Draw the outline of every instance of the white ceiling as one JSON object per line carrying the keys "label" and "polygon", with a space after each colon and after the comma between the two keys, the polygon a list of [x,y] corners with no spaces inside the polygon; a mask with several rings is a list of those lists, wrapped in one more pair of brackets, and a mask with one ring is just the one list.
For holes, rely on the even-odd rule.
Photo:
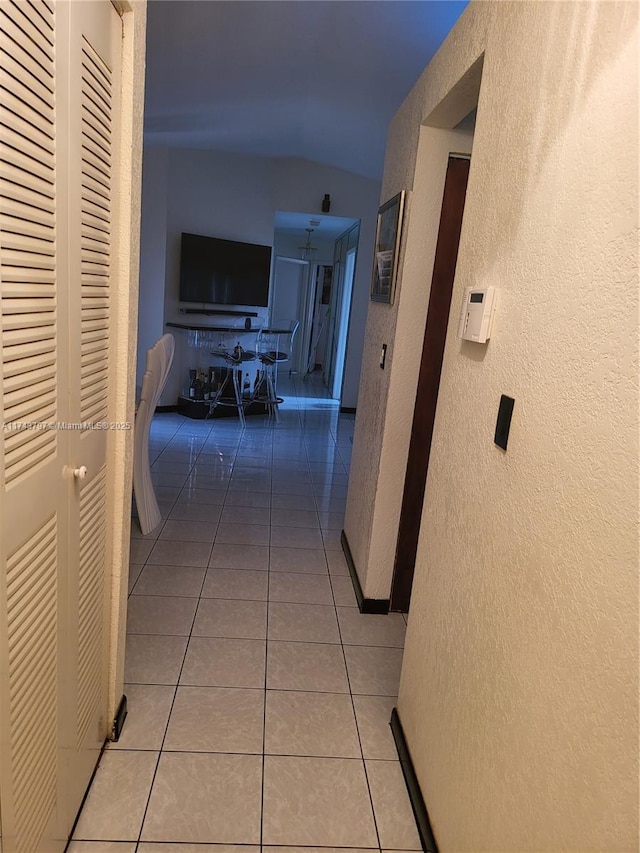
{"label": "white ceiling", "polygon": [[145,117],[145,142],[176,147],[206,148],[273,157],[297,157],[380,180],[388,123],[466,5],[466,1],[442,0],[150,0],[148,7],[147,66]]}
{"label": "white ceiling", "polygon": [[355,219],[319,214],[308,214],[294,212],[276,211],[274,222],[274,231],[283,236],[290,236],[300,240],[302,246],[307,240],[307,229],[312,229],[311,239],[312,243],[318,239],[334,241],[357,221]]}

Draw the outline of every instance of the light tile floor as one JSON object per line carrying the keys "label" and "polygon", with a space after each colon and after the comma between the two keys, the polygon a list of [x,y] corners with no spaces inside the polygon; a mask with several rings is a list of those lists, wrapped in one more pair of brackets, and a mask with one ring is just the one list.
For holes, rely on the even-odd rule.
{"label": "light tile floor", "polygon": [[340,543],[353,431],[353,417],[341,415],[314,375],[306,380],[283,377],[279,389],[285,396],[279,425],[263,417],[249,417],[243,431],[235,418],[196,422],[171,413],[157,416],[152,424],[152,470],[164,522],[146,538],[133,521],[125,689],[130,710],[119,742],[106,748],[74,833],[68,853],[232,853],[296,853],[311,848],[366,850],[420,850],[420,844],[389,726],[389,718],[396,701],[405,628],[403,615],[375,616],[359,614]]}

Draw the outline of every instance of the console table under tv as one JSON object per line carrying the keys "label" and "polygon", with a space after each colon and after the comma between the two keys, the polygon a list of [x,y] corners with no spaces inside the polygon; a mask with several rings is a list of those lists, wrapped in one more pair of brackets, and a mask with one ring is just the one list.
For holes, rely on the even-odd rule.
{"label": "console table under tv", "polygon": [[273,364],[260,353],[260,337],[264,334],[289,334],[291,330],[268,327],[250,328],[251,322],[241,326],[184,324],[169,322],[166,326],[179,332],[186,350],[186,362],[189,366],[183,377],[183,383],[178,402],[178,411],[189,417],[199,419],[236,414],[244,425],[245,415],[270,413],[278,420],[278,405],[273,378]]}

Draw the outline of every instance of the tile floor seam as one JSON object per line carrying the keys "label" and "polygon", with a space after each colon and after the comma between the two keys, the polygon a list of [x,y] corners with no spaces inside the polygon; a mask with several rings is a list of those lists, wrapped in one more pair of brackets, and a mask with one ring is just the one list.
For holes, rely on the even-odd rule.
{"label": "tile floor seam", "polygon": [[[248,696],[256,692],[255,686],[224,687],[226,675],[216,688],[207,676],[203,685],[180,685],[192,640],[236,642],[236,634],[260,633],[260,604],[264,606],[264,640],[251,637],[237,637],[241,642],[264,643],[264,676],[260,692],[263,700],[259,830],[259,842],[255,847],[256,853],[274,845],[265,844],[266,811],[265,790],[267,758],[297,761],[342,761],[341,767],[358,765],[366,792],[378,846],[369,845],[368,850],[381,850],[381,839],[368,770],[362,731],[356,710],[356,700],[368,697],[382,699],[379,691],[354,695],[346,652],[348,648],[398,649],[398,646],[346,643],[339,616],[339,607],[355,609],[335,557],[329,558],[329,554],[341,553],[336,537],[345,508],[351,446],[342,436],[353,430],[354,416],[343,416],[336,407],[320,404],[317,412],[313,410],[314,404],[304,409],[302,399],[325,400],[326,394],[319,394],[317,387],[310,383],[303,388],[300,377],[290,376],[289,381],[292,388],[291,408],[282,413],[282,421],[278,426],[272,421],[265,423],[249,422],[245,428],[238,429],[234,424],[211,422],[207,429],[201,429],[199,424],[175,420],[167,424],[160,422],[153,446],[154,462],[162,462],[164,452],[167,469],[189,467],[184,482],[179,488],[168,487],[162,499],[162,522],[148,546],[136,546],[141,554],[148,548],[146,558],[138,563],[137,574],[131,587],[130,597],[154,599],[161,597],[195,601],[189,634],[160,634],[132,632],[130,636],[161,637],[186,641],[177,673],[171,676],[171,703],[164,723],[152,781],[148,791],[135,849],[142,851],[144,846],[142,839],[163,755],[242,756],[257,755],[235,749],[232,741],[225,741],[228,748],[205,749],[170,749],[169,731],[181,690],[225,690],[242,691]],[[287,694],[305,696],[348,697],[359,755],[342,754],[346,747],[338,745],[341,741],[310,743],[303,751],[291,740],[292,751],[288,751],[286,741],[274,742],[274,749],[267,757],[268,711],[268,696],[282,696],[285,703]],[[327,649],[340,646],[339,656],[344,669],[345,691],[322,690],[301,686],[295,689],[286,686],[270,688],[269,651],[271,645],[279,649],[296,647]],[[202,571],[198,595],[148,593],[153,575],[136,591],[137,586],[147,567],[156,566],[164,570],[179,567],[154,563],[151,553],[158,542],[175,542],[205,546],[200,551],[208,551],[206,565],[192,567]],[[233,526],[250,525],[254,528],[269,527],[268,545],[264,546],[246,546],[266,549],[266,569],[240,568],[240,563],[227,569],[211,564],[222,523],[224,527],[224,538],[239,538],[242,533],[233,534]],[[286,639],[270,638],[272,607],[301,608],[296,619],[310,607],[317,615],[331,608],[335,622],[336,640],[318,639],[303,639],[311,633],[307,629],[297,637]],[[256,609],[245,611],[250,615],[255,613],[258,620],[255,630],[229,629],[205,628],[202,634],[194,634],[200,614],[208,611],[210,620],[219,604],[202,609],[205,602],[227,602],[256,604]],[[199,503],[216,508],[210,514],[216,521],[211,521],[206,510],[201,510],[192,529],[194,535],[203,535],[198,523],[208,523],[214,536],[203,543],[186,537],[182,539],[160,539],[165,530],[180,530],[179,522],[167,527],[171,516],[177,504]],[[237,582],[229,574],[224,582],[240,583],[242,570],[250,572],[252,578],[265,574],[266,598],[223,598],[219,593],[225,591],[217,585],[207,586],[207,580],[213,578],[217,571],[230,571],[238,575]],[[347,840],[343,834],[315,835],[311,847],[319,841],[327,845],[330,838]],[[228,476],[220,477],[209,467],[211,459],[224,459],[221,469]],[[258,489],[250,491],[246,484],[251,483],[251,468],[260,472]],[[149,753],[157,750],[135,747],[118,750],[125,753]],[[156,684],[146,676],[139,681],[129,680],[130,685],[151,686]],[[397,765],[397,759],[390,757],[378,760],[377,767]],[[299,560],[305,560],[305,571],[298,571],[287,564],[299,562],[295,552],[300,552]],[[196,844],[224,843],[223,839],[203,836]],[[282,594],[288,583],[287,575],[296,582],[290,589],[301,591],[292,595]],[[279,594],[285,595],[282,600],[274,599],[271,582],[277,578]],[[322,553],[322,571],[315,571],[317,557],[310,552]],[[153,843],[169,850],[173,843],[167,839]],[[319,602],[325,583],[331,600]],[[341,850],[366,849],[353,845],[345,846],[336,842]],[[286,610],[281,612],[280,619],[294,618],[295,610],[285,617]],[[317,625],[325,632],[328,627],[323,618]],[[274,545],[272,538],[273,528],[280,528]],[[215,741],[200,741],[198,745],[215,746]],[[283,844],[282,853],[291,848],[291,844]],[[139,613],[144,614],[144,605],[139,601]],[[199,485],[197,468],[199,459],[201,479]],[[164,786],[172,777],[164,773]],[[233,517],[236,506],[244,509]],[[179,511],[186,521],[190,520],[184,511]],[[328,578],[329,582],[319,581],[319,577]],[[203,595],[210,590],[218,595]],[[157,821],[157,803],[153,810]],[[249,561],[254,563],[256,551]],[[302,581],[303,577],[317,580]],[[212,450],[217,447],[217,457]],[[293,524],[286,521],[304,522]],[[147,613],[153,614],[152,606]],[[252,511],[262,508],[259,513]]]}
{"label": "tile floor seam", "polygon": [[341,645],[349,688],[349,694],[353,713],[355,721],[362,762],[369,798],[375,831],[378,842],[378,850],[382,851],[381,841],[371,787],[365,759],[360,728],[356,711],[353,692],[351,686],[351,679],[346,654],[344,648],[344,644],[342,634],[342,630],[338,616],[338,606],[335,602],[335,595],[334,598],[334,603],[338,625],[338,630],[341,641]]}
{"label": "tile floor seam", "polygon": [[[270,552],[269,555],[267,577],[266,623],[264,659],[265,663],[264,670],[263,711],[262,752],[261,775],[260,808],[260,827],[259,832],[260,850],[262,851],[264,839],[264,806],[265,776],[266,770],[265,766],[266,744],[267,704],[268,662],[269,613],[270,583]],[[270,502],[269,513],[271,521],[272,506]]]}
{"label": "tile floor seam", "polygon": [[[215,536],[206,561],[207,567],[204,573],[197,604],[194,613],[191,629],[184,652],[181,666],[177,675],[173,698],[167,719],[161,744],[143,816],[136,846],[136,850],[142,842],[142,835],[150,803],[159,766],[164,750],[164,745],[170,724],[173,711],[180,686],[180,682],[189,648],[189,646],[200,602],[202,599],[202,593],[211,556],[215,540]],[[173,506],[178,502],[180,495],[186,486],[185,484],[175,500]],[[225,501],[229,490],[228,483],[225,493]],[[196,459],[200,456],[201,450]]]}
{"label": "tile floor seam", "polygon": [[[147,815],[154,789],[155,782],[163,753],[163,749],[180,684],[180,680],[188,652],[191,633],[190,631],[188,642],[186,643],[181,665],[177,677],[172,700],[167,717],[155,767],[147,799],[140,826],[136,847],[140,845]],[[191,631],[195,622],[198,606],[196,606],[192,620]],[[202,583],[204,586],[205,573]],[[198,602],[201,600],[199,595]]]}

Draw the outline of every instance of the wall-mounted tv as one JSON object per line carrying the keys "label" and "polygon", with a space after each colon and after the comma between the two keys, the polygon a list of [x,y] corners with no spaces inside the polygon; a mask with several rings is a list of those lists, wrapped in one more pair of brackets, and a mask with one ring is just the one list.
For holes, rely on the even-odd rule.
{"label": "wall-mounted tv", "polygon": [[268,306],[271,257],[271,247],[216,238],[183,233],[181,245],[179,301],[207,304],[253,306]]}

